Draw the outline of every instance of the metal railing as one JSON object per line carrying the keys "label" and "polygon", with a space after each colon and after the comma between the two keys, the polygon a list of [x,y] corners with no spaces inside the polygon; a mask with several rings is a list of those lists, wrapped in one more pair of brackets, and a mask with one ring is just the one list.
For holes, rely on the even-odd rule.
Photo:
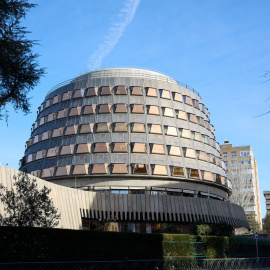
{"label": "metal railing", "polygon": [[[141,77],[147,79],[159,79],[164,81],[166,78],[166,81],[175,83],[191,91],[197,95],[201,98],[200,94],[193,88],[190,86],[186,84],[179,81],[175,80],[168,76],[157,71],[146,69],[134,67],[121,67],[123,68],[107,67],[109,68],[105,68],[96,70],[91,70],[87,72],[85,72],[71,79],[62,82],[56,85],[51,89],[47,92],[45,100],[47,96],[55,90],[61,87],[69,84],[73,82],[75,83],[83,81],[86,81],[88,76],[95,78],[94,77],[95,72],[101,72],[106,73],[106,70],[116,68],[114,69],[119,69],[119,70],[127,68],[134,69],[134,71],[138,68],[138,72],[133,72],[130,74],[134,75],[131,77]],[[143,71],[147,71],[159,73],[161,75],[155,74],[157,75],[149,74],[147,77],[147,73],[144,73],[144,76],[142,76]]]}
{"label": "metal railing", "polygon": [[241,269],[245,270],[252,269],[259,269],[263,270],[270,269],[270,257],[265,258],[245,258],[223,259],[189,259],[167,260],[139,260],[105,261],[97,261],[87,262],[83,261],[61,262],[33,262],[11,263],[0,263],[0,270],[25,270],[23,269],[32,270],[32,269],[39,270],[59,269],[64,270],[74,269],[77,270],[101,270],[105,269],[116,270],[182,270],[192,269],[205,270],[218,270]]}

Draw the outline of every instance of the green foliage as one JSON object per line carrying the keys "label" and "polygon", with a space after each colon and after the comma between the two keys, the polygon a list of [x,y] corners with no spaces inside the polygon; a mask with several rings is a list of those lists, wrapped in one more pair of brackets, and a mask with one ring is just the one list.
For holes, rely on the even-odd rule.
{"label": "green foliage", "polygon": [[[209,258],[236,257],[256,257],[255,240],[250,238],[230,237],[200,236],[198,240],[203,243],[195,243],[195,237],[190,235],[170,234],[149,234],[105,232],[44,228],[28,227],[6,227],[0,227],[0,262],[33,261],[83,261],[106,260],[122,260],[126,258],[130,260],[165,259],[193,258],[195,255],[195,247],[200,245],[201,251],[200,255]],[[261,257],[270,255],[270,241],[258,240],[259,250],[259,254]]]}
{"label": "green foliage", "polygon": [[258,232],[260,230],[259,223],[256,221],[254,213],[253,212],[248,216],[249,226],[250,224],[250,229],[253,234],[257,231]]}
{"label": "green foliage", "polygon": [[198,235],[209,235],[212,231],[212,229],[210,225],[204,224],[200,224],[202,225],[197,225],[197,231]]}
{"label": "green foliage", "polygon": [[[1,113],[7,104],[11,104],[15,110],[21,110],[25,113],[29,113],[29,98],[27,98],[27,93],[35,87],[44,73],[44,69],[38,67],[37,59],[38,55],[32,53],[32,49],[36,42],[27,39],[25,34],[29,33],[25,28],[20,25],[20,21],[24,18],[27,12],[30,9],[36,5],[30,3],[26,0],[0,0],[0,81],[0,116],[4,116]],[[6,118],[7,116],[7,110],[6,112]]]}
{"label": "green foliage", "polygon": [[202,236],[200,237],[203,243],[203,255],[207,257],[208,258],[224,258],[225,256],[225,251],[227,250],[229,242],[227,237],[207,236]]}
{"label": "green foliage", "polygon": [[225,222],[222,222],[214,224],[208,224],[210,225],[205,224],[201,221],[197,221],[193,224],[192,225],[190,230],[192,234],[197,235],[204,235],[223,236],[230,236],[233,234],[234,228],[233,226]]}
{"label": "green foliage", "polygon": [[54,206],[52,201],[49,197],[50,189],[45,186],[40,190],[38,190],[35,178],[32,180],[26,173],[21,173],[14,177],[13,187],[9,191],[6,187],[0,186],[0,200],[4,207],[5,214],[3,215],[0,214],[0,224],[6,226],[11,226],[50,227],[54,227],[58,225],[58,220],[60,216]]}
{"label": "green foliage", "polygon": [[163,249],[163,257],[166,259],[171,258],[175,259],[184,258],[193,258],[195,255],[195,248],[193,243],[195,242],[195,237],[191,235],[175,234],[163,234],[163,241],[162,245]]}
{"label": "green foliage", "polygon": [[270,213],[266,214],[264,221],[264,230],[268,233],[270,233],[270,214],[268,214]]}
{"label": "green foliage", "polygon": [[211,225],[212,231],[211,235],[222,236],[231,236],[233,234],[234,228],[232,225],[225,222],[219,222],[221,223],[213,224]]}

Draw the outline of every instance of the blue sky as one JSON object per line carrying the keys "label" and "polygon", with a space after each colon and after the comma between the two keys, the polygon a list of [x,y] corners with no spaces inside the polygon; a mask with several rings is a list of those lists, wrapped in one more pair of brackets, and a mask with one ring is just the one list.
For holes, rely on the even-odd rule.
{"label": "blue sky", "polygon": [[[269,164],[268,150],[270,152],[270,114],[256,118],[252,117],[268,111],[270,102],[265,102],[270,96],[270,82],[263,83],[265,79],[261,77],[265,70],[270,70],[270,21],[269,17],[270,1],[264,0],[228,0],[224,1],[198,0],[181,1],[141,0],[133,18],[123,31],[122,35],[110,53],[102,59],[101,67],[141,67],[158,71],[190,85],[200,93],[205,104],[209,108],[211,121],[215,127],[217,140],[222,144],[225,138],[235,145],[251,145],[258,163],[260,184],[262,216],[265,216],[265,203],[262,191],[270,189],[268,168]],[[5,121],[0,121],[0,159],[2,164],[12,168],[18,168],[18,161],[23,156],[25,143],[29,139],[31,126],[35,121],[37,108],[43,101],[46,94],[54,85],[88,71],[92,56],[99,48],[112,27],[119,19],[118,15],[126,0],[102,0],[98,1],[80,0],[48,0],[46,1],[32,1],[39,5],[30,11],[23,23],[31,33],[28,38],[39,40],[40,45],[33,49],[40,54],[39,61],[40,65],[46,68],[46,74],[41,80],[40,84],[30,93],[32,108],[32,113],[25,116],[20,112],[15,113],[12,108],[8,108],[10,115],[7,128]]]}

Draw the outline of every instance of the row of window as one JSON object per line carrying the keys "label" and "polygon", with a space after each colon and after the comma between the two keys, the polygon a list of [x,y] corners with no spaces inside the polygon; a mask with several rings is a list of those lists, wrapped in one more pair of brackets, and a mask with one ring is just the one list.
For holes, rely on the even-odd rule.
{"label": "row of window", "polygon": [[[240,151],[240,156],[251,156],[251,151]],[[231,158],[236,158],[237,156],[237,152],[232,152],[230,155]],[[223,158],[228,158],[228,153],[226,152],[223,153]]]}
{"label": "row of window", "polygon": [[[61,95],[57,95],[43,103],[39,108],[39,113],[45,109],[57,103],[69,100],[72,98],[74,99],[86,97],[102,96],[113,95],[111,94],[120,95],[127,95],[129,89],[131,95],[139,96],[143,96],[143,88],[139,86],[133,86],[129,87],[125,86],[118,86],[114,87],[110,86],[104,86],[102,87],[90,87],[86,89],[80,89],[66,92]],[[180,93],[176,92],[171,92],[173,101],[182,102],[188,105],[193,106],[204,113],[209,117],[209,113],[207,108],[201,103],[197,100],[193,99],[189,96],[185,95],[181,95]],[[145,87],[145,95],[151,97],[158,97],[158,93],[160,98],[167,99],[171,99],[170,90],[152,88],[150,87]]]}
{"label": "row of window", "polygon": [[[146,125],[143,123],[132,123],[130,124],[122,122],[114,123],[103,122],[99,123],[91,123],[79,125],[69,126],[65,128],[63,127],[57,128],[51,131],[46,131],[37,135],[33,136],[27,143],[28,148],[33,144],[52,138],[60,137],[64,134],[66,136],[77,135],[79,130],[79,134],[96,133],[107,133],[112,132],[128,132],[129,127],[130,125],[130,132],[135,133],[146,133]],[[162,126],[157,124],[147,124],[148,134],[163,134],[163,130],[165,135],[178,137],[178,135],[183,138],[192,139],[209,145],[220,151],[219,145],[214,139],[204,134],[186,129],[182,128],[178,128],[166,125]]]}
{"label": "row of window", "polygon": [[[128,174],[129,165],[122,163],[107,164],[101,163],[91,164],[70,165],[58,167],[53,167],[35,171],[30,173],[40,178],[60,177],[74,175],[86,175],[91,174],[95,175],[102,174]],[[185,177],[195,179],[199,179],[214,182],[225,185],[226,180],[224,177],[218,174],[213,173],[206,171],[200,171],[196,169],[186,168],[174,166],[170,166],[170,170],[169,175],[177,177]],[[166,176],[168,175],[167,166],[161,165],[136,164],[131,164],[131,170],[132,174],[148,175],[150,173],[153,175]]]}
{"label": "row of window", "polygon": [[[44,124],[55,120],[56,119],[62,119],[68,116],[71,117],[84,115],[99,114],[105,114],[113,112],[116,113],[128,113],[128,104],[114,104],[116,105],[108,104],[101,104],[99,105],[89,105],[82,107],[73,107],[69,109],[64,109],[57,112],[54,112],[42,117],[33,124],[33,130],[40,126],[44,125]],[[177,119],[187,120],[193,123],[201,125],[209,130],[214,133],[214,129],[212,124],[208,121],[201,117],[191,113],[186,113],[180,110],[175,110],[175,111],[171,108],[161,107],[161,111],[163,116],[170,117],[175,117],[175,115]],[[144,114],[144,104],[130,104],[131,113]],[[160,115],[160,111],[159,106],[151,105],[147,105],[146,108],[147,114],[152,115]]]}
{"label": "row of window", "polygon": [[[115,142],[110,144],[106,142],[101,142],[97,143],[87,143],[75,145],[65,145],[61,147],[55,147],[29,154],[29,155],[25,157],[25,163],[28,163],[42,159],[46,157],[48,158],[55,157],[59,155],[61,156],[77,154],[102,153],[127,153],[129,150],[129,144],[122,142]],[[209,162],[213,164],[217,165],[221,167],[223,164],[220,158],[217,157],[212,154],[206,152],[185,147],[182,148],[182,154],[179,146],[166,145],[168,155],[175,156],[183,156],[187,158],[191,158]],[[152,154],[156,154],[165,155],[165,148],[163,144],[149,144],[149,146],[145,143],[130,143],[130,149],[131,153],[147,153],[147,147],[149,147],[149,152]]]}

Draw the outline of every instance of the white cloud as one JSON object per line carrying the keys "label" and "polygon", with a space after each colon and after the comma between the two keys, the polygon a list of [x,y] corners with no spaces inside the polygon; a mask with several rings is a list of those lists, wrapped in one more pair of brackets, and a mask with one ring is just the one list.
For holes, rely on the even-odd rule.
{"label": "white cloud", "polygon": [[101,67],[102,62],[103,58],[107,56],[113,49],[118,42],[120,38],[123,34],[126,28],[130,23],[132,21],[135,14],[140,1],[141,0],[125,0],[124,5],[124,6],[119,12],[113,20],[113,23],[109,29],[107,34],[105,35],[103,43],[101,43],[99,47],[90,57],[89,64],[89,68],[92,69],[97,69]]}

